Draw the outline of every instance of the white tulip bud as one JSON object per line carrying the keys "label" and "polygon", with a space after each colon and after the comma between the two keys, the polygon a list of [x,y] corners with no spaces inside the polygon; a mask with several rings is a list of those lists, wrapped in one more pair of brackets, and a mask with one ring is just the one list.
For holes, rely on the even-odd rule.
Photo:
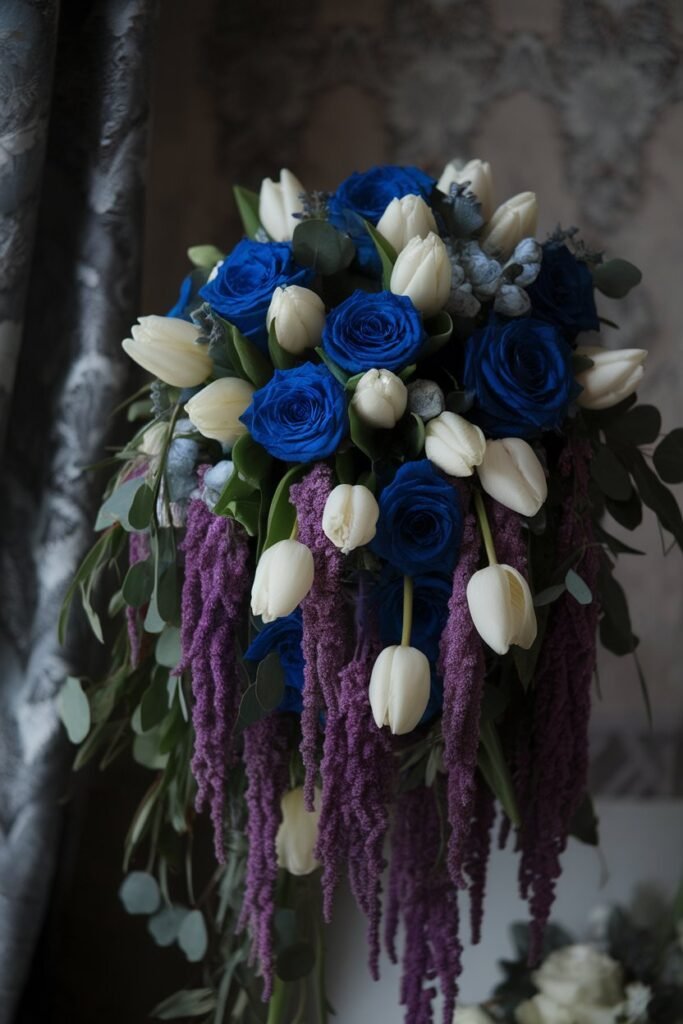
{"label": "white tulip bud", "polygon": [[291,285],[284,287],[277,287],[274,292],[268,309],[266,321],[269,329],[274,319],[276,327],[277,341],[282,348],[293,354],[301,354],[305,349],[317,346],[320,342],[325,320],[325,307],[321,298],[312,290],[296,285]]}
{"label": "white tulip bud", "polygon": [[151,315],[139,318],[139,323],[131,328],[132,338],[126,338],[121,344],[127,355],[146,370],[167,384],[177,387],[194,387],[204,382],[212,371],[213,365],[206,345],[196,343],[201,331],[194,325],[179,318]]}
{"label": "white tulip bud", "polygon": [[427,423],[425,429],[425,454],[430,461],[445,472],[456,477],[472,476],[474,466],[478,466],[483,459],[486,447],[486,441],[482,430],[461,416],[445,410],[438,416]]}
{"label": "white tulip bud", "polygon": [[251,594],[251,608],[254,615],[260,615],[265,623],[290,614],[307,595],[313,583],[314,575],[314,565],[312,553],[307,546],[293,539],[278,541],[263,552],[256,568]]}
{"label": "white tulip bud", "polygon": [[444,169],[436,187],[448,196],[451,184],[459,184],[469,183],[468,190],[475,194],[481,204],[484,220],[488,221],[493,211],[493,184],[491,168],[489,163],[478,159],[473,159],[464,164],[460,161],[455,160],[448,163]]}
{"label": "white tulip bud", "polygon": [[585,408],[595,410],[605,409],[617,404],[636,390],[644,374],[643,364],[647,356],[647,350],[635,349],[607,350],[597,346],[579,346],[576,350],[576,355],[589,357],[594,365],[578,374],[576,379],[583,389],[577,399],[578,404]]}
{"label": "white tulip bud", "polygon": [[317,843],[321,803],[321,791],[316,787],[314,798],[314,809],[311,813],[305,808],[303,787],[298,787],[285,793],[281,801],[282,820],[276,836],[276,853],[279,867],[296,876],[304,876],[310,874],[320,866],[314,855],[315,847]]}
{"label": "white tulip bud", "polygon": [[143,435],[138,445],[138,450],[142,453],[153,458],[160,455],[164,447],[168,432],[168,423],[164,422],[155,422],[150,425]]}
{"label": "white tulip bud", "polygon": [[484,491],[502,505],[524,516],[532,517],[539,511],[547,497],[547,481],[543,467],[533,449],[527,442],[520,438],[514,437],[488,441],[483,459],[477,470],[480,482]]}
{"label": "white tulip bud", "polygon": [[493,564],[474,573],[468,584],[466,593],[469,610],[476,630],[489,647],[500,655],[505,655],[512,643],[529,650],[537,635],[537,623],[531,593],[527,582],[519,572],[510,566],[501,564]]}
{"label": "white tulip bud", "polygon": [[444,242],[436,233],[430,232],[425,239],[413,238],[399,254],[391,275],[390,288],[396,294],[408,296],[416,307],[426,316],[432,316],[442,309],[450,295],[452,272],[451,265]]}
{"label": "white tulip bud", "polygon": [[299,222],[293,215],[303,212],[302,195],[305,191],[304,186],[288,169],[281,169],[279,183],[267,178],[262,181],[259,199],[259,220],[272,240],[280,242],[291,240],[295,228]]}
{"label": "white tulip bud", "polygon": [[194,427],[204,436],[218,441],[227,446],[232,446],[237,439],[248,431],[239,418],[249,406],[255,389],[251,384],[238,378],[224,377],[212,382],[191,398],[185,405],[185,410]]}
{"label": "white tulip bud", "polygon": [[452,1024],[494,1024],[493,1018],[480,1007],[475,1005],[470,1006],[460,1005],[456,1009]]}
{"label": "white tulip bud", "polygon": [[326,502],[323,514],[322,525],[323,531],[330,541],[345,554],[371,541],[376,532],[376,524],[379,517],[379,506],[372,492],[363,485],[340,484],[333,489]]}
{"label": "white tulip bud", "polygon": [[431,209],[421,196],[409,194],[402,197],[392,199],[377,224],[377,230],[392,246],[397,253],[401,252],[412,238],[424,238],[431,232],[437,232],[437,225]]}
{"label": "white tulip bud", "polygon": [[369,686],[369,698],[375,723],[380,728],[387,724],[393,734],[400,735],[412,731],[418,724],[426,709],[430,694],[430,668],[428,658],[418,649],[405,645],[396,645],[385,648],[374,663]]}
{"label": "white tulip bud", "polygon": [[503,261],[508,259],[521,239],[534,236],[537,227],[538,207],[535,192],[524,192],[513,197],[497,208],[484,230],[480,239],[480,243],[485,252]]}
{"label": "white tulip bud", "polygon": [[405,384],[398,376],[386,369],[369,369],[358,382],[351,403],[361,420],[370,426],[382,429],[392,429],[403,415],[407,406],[408,392]]}

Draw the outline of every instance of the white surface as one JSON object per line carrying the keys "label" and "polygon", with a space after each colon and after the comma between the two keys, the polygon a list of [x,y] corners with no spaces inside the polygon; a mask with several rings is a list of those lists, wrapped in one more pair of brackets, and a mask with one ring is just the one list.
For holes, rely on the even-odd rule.
{"label": "white surface", "polygon": [[[683,872],[683,801],[635,800],[601,800],[597,806],[601,824],[601,848],[597,851],[572,840],[564,858],[564,872],[559,884],[553,919],[578,936],[586,930],[590,911],[599,904],[613,903],[630,904],[642,887],[655,885],[668,898],[674,893]],[[382,979],[376,984],[370,979],[365,962],[365,923],[347,892],[339,894],[335,919],[328,938],[328,993],[337,1014],[334,1024],[401,1024],[404,1010],[399,1005],[399,968],[382,959]],[[461,979],[461,1001],[474,1003],[486,997],[499,978],[497,960],[510,955],[509,926],[514,920],[527,920],[526,905],[518,898],[516,875],[517,859],[510,851],[495,851],[491,859],[482,944],[472,948],[467,945],[467,906],[463,903],[464,970]]]}

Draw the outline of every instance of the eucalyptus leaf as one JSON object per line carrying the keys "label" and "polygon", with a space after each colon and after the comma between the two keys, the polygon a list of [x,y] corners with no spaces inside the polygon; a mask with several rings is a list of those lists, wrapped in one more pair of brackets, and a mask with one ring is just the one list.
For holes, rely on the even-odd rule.
{"label": "eucalyptus leaf", "polygon": [[259,197],[257,193],[240,186],[234,186],[233,191],[236,203],[244,228],[246,235],[253,240],[260,231],[263,230],[259,217]]}
{"label": "eucalyptus leaf", "polygon": [[176,941],[181,926],[188,914],[188,908],[181,905],[174,904],[170,906],[165,906],[148,920],[147,929],[157,945],[163,947],[168,947]]}
{"label": "eucalyptus leaf", "polygon": [[177,577],[178,573],[177,566],[174,562],[165,566],[161,571],[156,590],[156,601],[159,614],[165,623],[178,623],[180,616],[180,595]]}
{"label": "eucalyptus leaf", "polygon": [[180,661],[181,655],[180,630],[177,626],[166,626],[157,641],[155,648],[155,657],[158,663],[163,666],[171,669],[176,667]]}
{"label": "eucalyptus leaf", "polygon": [[569,827],[569,834],[585,844],[596,847],[599,845],[598,820],[590,795],[586,793],[574,814]]}
{"label": "eucalyptus leaf", "polygon": [[147,872],[135,871],[126,876],[119,890],[119,897],[127,913],[134,915],[153,914],[158,909],[161,899],[160,891],[156,878]]}
{"label": "eucalyptus leaf", "polygon": [[154,587],[154,564],[149,560],[134,562],[129,568],[124,579],[121,593],[126,604],[134,608],[139,608],[146,604],[151,597]]}
{"label": "eucalyptus leaf", "polygon": [[201,911],[195,909],[189,912],[183,920],[178,931],[177,940],[179,946],[184,953],[188,961],[195,963],[201,961],[205,954],[208,946],[208,936],[204,917]]}
{"label": "eucalyptus leaf", "polygon": [[276,961],[276,972],[281,981],[292,982],[305,977],[314,969],[316,960],[314,947],[303,940],[290,946],[279,954]]}
{"label": "eucalyptus leaf", "polygon": [[212,1011],[215,1007],[216,999],[214,990],[210,988],[201,988],[199,989],[183,989],[164,1000],[155,1007],[151,1014],[154,1018],[162,1020],[176,1020],[184,1018],[201,1016]]}
{"label": "eucalyptus leaf", "polygon": [[605,430],[607,434],[620,442],[638,445],[653,443],[659,435],[661,427],[661,415],[658,409],[652,405],[642,404],[634,407],[619,418],[606,426]]}
{"label": "eucalyptus leaf", "polygon": [[595,529],[597,538],[607,545],[614,555],[623,554],[643,555],[646,553],[641,550],[636,549],[626,544],[606,531],[600,524],[595,524]]}
{"label": "eucalyptus leaf", "polygon": [[316,274],[327,276],[335,274],[347,268],[355,257],[355,247],[350,237],[337,229],[329,222],[316,219],[309,219],[299,223],[294,230],[292,238],[292,251],[294,259],[298,264],[313,269]]}
{"label": "eucalyptus leaf", "polygon": [[225,254],[214,245],[209,244],[191,246],[186,252],[190,261],[194,266],[210,270],[220,261],[225,258]]}
{"label": "eucalyptus leaf", "polygon": [[634,489],[629,497],[626,501],[616,501],[608,497],[605,498],[605,507],[614,520],[626,529],[633,530],[639,526],[642,520],[642,504],[640,498]]}
{"label": "eucalyptus leaf", "polygon": [[627,501],[632,492],[632,487],[628,471],[610,448],[605,445],[600,445],[590,464],[591,475],[602,492],[608,497],[618,501]]}
{"label": "eucalyptus leaf", "polygon": [[573,569],[569,569],[565,577],[565,584],[568,591],[577,602],[582,605],[592,604],[593,596],[590,589],[583,579]]}
{"label": "eucalyptus leaf", "polygon": [[153,635],[161,633],[165,627],[166,623],[159,613],[155,590],[151,596],[144,622],[144,628],[145,632]]}
{"label": "eucalyptus leaf", "polygon": [[58,711],[70,741],[75,744],[80,744],[86,737],[90,729],[91,719],[90,704],[79,679],[68,676],[65,681],[59,693],[58,702]]}
{"label": "eucalyptus leaf", "polygon": [[607,567],[603,567],[599,577],[599,593],[602,616],[600,623],[600,633],[601,641],[606,648],[618,655],[624,655],[632,652],[638,642],[633,634],[627,600],[623,589]]}
{"label": "eucalyptus leaf", "polygon": [[683,482],[683,428],[676,428],[669,433],[658,445],[653,454],[653,460],[655,468],[659,476],[665,483],[674,484]]}
{"label": "eucalyptus leaf", "polygon": [[136,531],[141,531],[149,526],[154,511],[155,501],[154,493],[147,483],[144,483],[136,492],[131,503],[128,515],[128,521],[132,529]]}
{"label": "eucalyptus leaf", "polygon": [[619,258],[615,258],[599,264],[593,268],[593,279],[595,287],[608,297],[618,299],[625,297],[631,289],[639,284],[642,279],[642,273],[637,267],[625,260]]}
{"label": "eucalyptus leaf", "polygon": [[161,778],[159,777],[151,785],[143,797],[135,813],[124,842],[124,870],[126,870],[133,854],[139,843],[145,834],[153,811],[159,798],[161,789]]}
{"label": "eucalyptus leaf", "polygon": [[165,674],[159,673],[145,691],[140,704],[140,723],[142,730],[146,732],[160,723],[169,711],[169,704],[167,688],[167,678]]}
{"label": "eucalyptus leaf", "polygon": [[534,595],[533,603],[535,607],[541,607],[555,602],[567,589],[564,583],[560,584],[552,585]]}
{"label": "eucalyptus leaf", "polygon": [[128,532],[134,529],[129,522],[129,513],[137,492],[143,487],[147,486],[143,476],[127,480],[114,489],[102,505],[98,513],[94,529],[100,531],[118,523]]}
{"label": "eucalyptus leaf", "polygon": [[635,449],[632,470],[635,483],[643,503],[655,512],[662,526],[674,536],[679,546],[683,549],[683,518],[675,496],[658,478],[648,465],[640,452]]}
{"label": "eucalyptus leaf", "polygon": [[133,738],[132,753],[134,761],[138,764],[150,770],[157,771],[163,770],[168,764],[168,755],[160,752],[160,732],[156,727],[148,732],[137,735]]}

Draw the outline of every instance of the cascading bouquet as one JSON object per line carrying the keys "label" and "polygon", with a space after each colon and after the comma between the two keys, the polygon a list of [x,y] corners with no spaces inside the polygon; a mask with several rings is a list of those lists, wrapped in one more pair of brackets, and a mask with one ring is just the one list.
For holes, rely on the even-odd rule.
{"label": "cascading bouquet", "polygon": [[[594,820],[586,788],[588,719],[598,626],[603,643],[620,655],[636,650],[625,597],[613,574],[616,555],[635,550],[606,530],[603,515],[632,530],[646,504],[682,546],[683,518],[666,483],[683,480],[681,429],[662,438],[658,410],[634,402],[646,352],[602,347],[593,291],[620,298],[641,278],[632,264],[588,251],[572,229],[537,242],[535,195],[520,194],[493,211],[490,167],[450,163],[438,182],[416,168],[386,166],[350,176],[333,195],[308,191],[287,171],[256,193],[234,190],[247,236],[227,255],[208,245],[189,250],[193,267],[169,316],[143,316],[122,348],[156,379],[130,400],[129,419],[142,425],[121,452],[96,524],[99,539],[79,570],[65,604],[61,628],[78,593],[96,634],[111,644],[110,670],[102,681],[68,679],[61,696],[62,715],[83,764],[98,752],[105,764],[124,750],[155,774],[126,839],[125,866],[146,849],[146,868],[127,875],[120,894],[128,911],[149,914],[149,931],[161,945],[178,942],[190,961],[203,963],[202,985],[183,989],[157,1008],[158,1016],[270,1021],[326,1019],[321,920],[330,920],[335,889],[344,875],[367,919],[370,973],[379,973],[383,876],[389,860],[383,939],[392,960],[403,925],[403,1002],[409,1024],[431,1021],[437,980],[446,1023],[453,1017],[460,964],[458,892],[469,890],[472,940],[479,939],[489,850],[498,809],[500,843],[514,833],[521,891],[531,907],[530,960],[538,958],[569,833],[594,838]],[[200,894],[191,855],[203,808],[211,812],[217,867]],[[97,607],[100,578],[117,580],[104,617]]]}

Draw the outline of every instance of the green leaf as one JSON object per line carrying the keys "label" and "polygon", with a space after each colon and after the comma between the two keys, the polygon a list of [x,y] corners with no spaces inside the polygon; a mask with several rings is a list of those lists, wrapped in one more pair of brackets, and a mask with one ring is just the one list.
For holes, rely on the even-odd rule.
{"label": "green leaf", "polygon": [[262,489],[264,483],[269,477],[273,462],[272,456],[247,433],[238,438],[233,447],[231,456],[234,466],[242,480],[255,489]]}
{"label": "green leaf", "polygon": [[301,222],[295,227],[292,238],[292,251],[294,259],[300,265],[312,268],[316,274],[327,276],[335,274],[347,268],[355,257],[355,247],[350,237],[337,229],[330,222],[314,219],[310,219]]}
{"label": "green leaf", "polygon": [[660,477],[665,483],[674,484],[683,482],[683,428],[675,428],[659,444],[652,455],[655,468]]}
{"label": "green leaf", "polygon": [[327,354],[322,347],[318,346],[315,350],[321,360],[339,383],[345,388],[351,375],[338,366]]}
{"label": "green leaf", "polygon": [[645,553],[626,544],[624,542],[608,533],[601,525],[596,524],[594,528],[598,539],[607,545],[614,555],[623,554],[644,555]]}
{"label": "green leaf", "polygon": [[569,827],[569,833],[581,842],[588,845],[597,847],[599,844],[598,821],[590,794],[586,793],[574,814]]}
{"label": "green leaf", "polygon": [[296,516],[296,510],[289,500],[290,486],[302,479],[309,469],[307,464],[297,464],[286,472],[276,487],[269,509],[267,525],[266,537],[263,547],[264,551],[279,541],[290,538],[292,533]]}
{"label": "green leaf", "polygon": [[596,265],[593,270],[593,279],[595,287],[608,297],[618,299],[625,297],[631,289],[639,284],[642,279],[642,273],[637,267],[625,260],[617,258]]}
{"label": "green leaf", "polygon": [[58,711],[70,741],[75,744],[79,744],[87,737],[91,724],[91,715],[89,701],[82,688],[80,680],[74,677],[67,677],[59,693],[58,702]]}
{"label": "green leaf", "polygon": [[256,697],[263,710],[268,713],[274,711],[280,703],[285,693],[285,679],[280,657],[277,651],[273,651],[258,664],[255,683]]}
{"label": "green leaf", "polygon": [[403,426],[403,420],[399,428],[401,435],[401,446],[403,454],[406,459],[417,459],[424,449],[425,441],[425,429],[424,422],[418,414],[411,412]]}
{"label": "green leaf", "polygon": [[137,477],[126,481],[118,486],[103,503],[98,513],[94,529],[98,532],[118,523],[129,533],[134,529],[129,520],[129,513],[137,492],[143,487],[147,486],[144,477]]}
{"label": "green leaf", "polygon": [[653,443],[659,435],[661,427],[661,416],[659,411],[655,406],[643,404],[634,407],[624,415],[605,427],[606,434],[611,437],[623,443],[638,445]]}
{"label": "green leaf", "polygon": [[631,530],[636,529],[642,520],[642,503],[637,493],[634,489],[627,500],[619,502],[607,497],[605,500],[605,507],[614,520],[625,528]]}
{"label": "green leaf", "polygon": [[290,946],[278,955],[276,962],[276,972],[281,981],[292,982],[305,977],[313,970],[316,961],[314,948],[311,944],[304,941],[300,941]]}
{"label": "green leaf", "polygon": [[156,728],[146,733],[135,735],[132,747],[132,755],[135,762],[150,770],[159,771],[164,769],[168,763],[169,756],[160,752],[160,730]]}
{"label": "green leaf", "polygon": [[248,498],[254,495],[258,488],[252,484],[242,479],[236,468],[231,475],[223,489],[214,507],[214,514],[219,515],[225,515],[228,506],[232,501]]}
{"label": "green leaf", "polygon": [[386,449],[386,432],[373,429],[359,416],[355,407],[351,404],[348,409],[351,439],[357,448],[373,460],[380,457]]}
{"label": "green leaf", "polygon": [[426,320],[424,325],[427,335],[427,339],[420,352],[418,358],[422,359],[433,355],[446,345],[452,336],[453,328],[453,321],[448,311],[442,310],[435,316]]}
{"label": "green leaf", "polygon": [[284,370],[292,369],[298,365],[299,359],[293,354],[283,348],[278,342],[276,330],[275,318],[271,323],[269,330],[268,345],[268,349],[271,361],[275,369]]}
{"label": "green leaf", "polygon": [[150,559],[134,563],[130,566],[124,579],[122,587],[122,595],[125,603],[134,608],[139,608],[146,604],[151,597],[154,587],[154,566]]}
{"label": "green leaf", "polygon": [[380,259],[382,270],[382,281],[384,289],[388,290],[390,286],[391,277],[394,265],[397,259],[397,254],[393,247],[376,229],[372,224],[364,220],[364,225],[374,244]]}
{"label": "green leaf", "polygon": [[229,503],[225,513],[233,518],[243,526],[249,536],[253,537],[257,536],[259,530],[261,506],[261,499],[257,497],[253,499],[236,500]]}
{"label": "green leaf", "polygon": [[115,552],[119,542],[123,535],[117,524],[100,538],[86,555],[76,572],[67,590],[61,607],[58,625],[58,639],[60,644],[64,644],[66,637],[66,631],[71,604],[76,593],[82,584],[90,578]]}
{"label": "green leaf", "polygon": [[415,364],[410,364],[402,369],[398,374],[398,376],[405,384],[415,372],[417,368],[417,364],[413,363]]}
{"label": "green leaf", "polygon": [[161,616],[158,609],[157,603],[156,590],[152,594],[148,607],[144,622],[144,629],[146,633],[154,634],[158,634],[162,632],[166,625],[165,621]]}
{"label": "green leaf", "polygon": [[606,496],[618,501],[627,501],[632,492],[632,486],[628,472],[624,466],[610,448],[605,445],[600,445],[590,464],[591,475],[600,489]]}
{"label": "green leaf", "polygon": [[533,603],[535,607],[541,607],[555,602],[567,589],[564,583],[560,584],[552,585],[539,592],[534,596]]}
{"label": "green leaf", "polygon": [[592,604],[593,596],[590,589],[583,579],[573,569],[569,569],[565,577],[565,584],[568,591],[577,602],[582,605]]}
{"label": "green leaf", "polygon": [[160,672],[144,692],[140,706],[140,724],[143,731],[147,732],[161,722],[169,711],[169,704],[167,686],[167,676]]}
{"label": "green leaf", "polygon": [[650,469],[641,453],[635,449],[632,470],[634,480],[643,503],[655,512],[662,526],[674,536],[679,545],[683,550],[683,518],[675,496],[660,481],[654,472]]}
{"label": "green leaf", "polygon": [[147,483],[143,483],[143,485],[137,490],[131,503],[128,515],[128,520],[130,525],[133,530],[138,531],[144,530],[149,526],[154,510],[155,500],[154,493]]}
{"label": "green leaf", "polygon": [[191,246],[186,252],[190,261],[194,266],[210,270],[220,261],[225,258],[225,254],[214,245],[209,244]]}
{"label": "green leaf", "polygon": [[127,913],[132,915],[145,914],[152,914],[158,909],[161,898],[158,884],[154,876],[146,872],[136,871],[127,875],[119,889],[119,897]]}
{"label": "green leaf", "polygon": [[161,665],[168,668],[174,668],[180,662],[181,654],[180,631],[178,627],[170,625],[165,627],[158,639],[155,648],[155,657],[157,662]]}
{"label": "green leaf", "polygon": [[201,1016],[212,1011],[215,1006],[216,998],[213,989],[206,988],[198,989],[183,989],[159,1003],[150,1014],[157,1019],[166,1020],[175,1020],[183,1018]]}
{"label": "green leaf", "polygon": [[600,574],[599,581],[600,604],[603,613],[600,623],[600,636],[602,644],[609,650],[620,656],[630,653],[635,649],[637,641],[633,634],[627,600],[623,589],[607,568],[603,568]]}
{"label": "green leaf", "polygon": [[258,194],[239,186],[234,186],[233,191],[236,203],[243,225],[246,235],[253,240],[262,228],[259,217],[259,198]]}
{"label": "green leaf", "polygon": [[255,685],[250,685],[244,692],[241,699],[238,717],[238,729],[243,730],[266,716],[256,694],[256,689]]}
{"label": "green leaf", "polygon": [[188,909],[180,905],[165,906],[148,920],[147,929],[157,945],[161,947],[171,946],[176,940],[181,926],[188,913]]}
{"label": "green leaf", "polygon": [[482,722],[480,737],[480,746],[478,762],[485,779],[494,794],[499,800],[510,821],[517,827],[521,823],[512,781],[496,729],[491,721]]}
{"label": "green leaf", "polygon": [[178,623],[180,616],[180,594],[177,575],[177,566],[174,562],[164,567],[159,578],[156,590],[156,601],[159,614],[165,623]]}
{"label": "green leaf", "polygon": [[241,370],[242,374],[247,381],[251,383],[258,389],[266,385],[273,375],[273,368],[270,362],[260,351],[253,342],[247,338],[233,325],[229,323],[228,342],[232,363],[236,370]]}
{"label": "green leaf", "polygon": [[178,945],[185,954],[187,960],[194,963],[201,961],[205,954],[208,946],[208,936],[205,921],[202,913],[198,910],[194,910],[186,915],[179,928],[177,939]]}

